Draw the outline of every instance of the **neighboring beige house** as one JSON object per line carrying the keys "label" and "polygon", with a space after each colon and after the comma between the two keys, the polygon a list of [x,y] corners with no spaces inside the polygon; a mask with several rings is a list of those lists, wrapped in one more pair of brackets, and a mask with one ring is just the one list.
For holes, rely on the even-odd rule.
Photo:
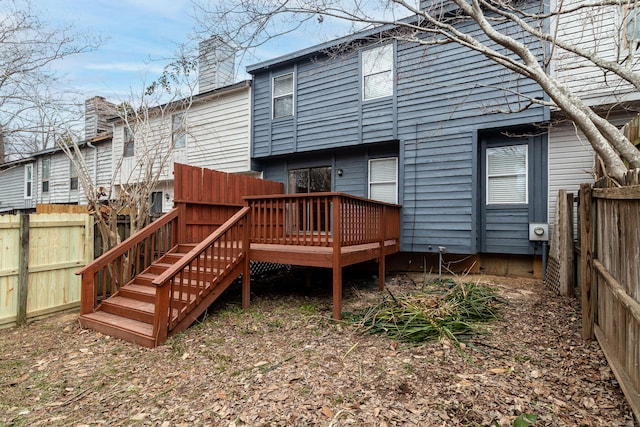
{"label": "neighboring beige house", "polygon": [[[559,38],[573,41],[583,48],[593,52],[599,56],[637,69],[640,61],[640,51],[636,50],[640,41],[640,8],[616,6],[600,6],[597,14],[593,7],[579,10],[551,23],[557,26]],[[573,92],[617,126],[621,127],[637,114],[640,95],[631,85],[612,73],[604,73],[600,68],[573,54],[556,48],[552,59],[550,72],[568,84]],[[590,143],[574,126],[572,122],[563,119],[560,114],[552,109],[551,114],[553,124],[549,131],[549,222],[553,224],[557,203],[558,189],[564,189],[577,195],[580,183],[593,182],[595,163],[595,158]],[[579,0],[568,0],[561,4],[565,10],[583,1]],[[552,10],[560,2],[556,1],[551,4]]]}
{"label": "neighboring beige house", "polygon": [[117,187],[140,181],[146,176],[145,168],[152,163],[154,168],[161,165],[160,180],[152,198],[152,213],[167,212],[173,206],[173,163],[176,162],[228,172],[248,173],[250,169],[250,160],[249,156],[251,83],[247,80],[207,91],[194,96],[188,109],[183,109],[181,100],[168,106],[159,106],[154,117],[153,111],[145,123],[125,123],[123,119],[113,119],[112,170],[115,171],[114,183]]}

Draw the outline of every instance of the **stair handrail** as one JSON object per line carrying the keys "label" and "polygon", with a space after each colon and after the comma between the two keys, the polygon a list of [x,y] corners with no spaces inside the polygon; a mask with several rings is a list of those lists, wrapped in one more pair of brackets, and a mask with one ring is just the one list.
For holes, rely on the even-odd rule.
{"label": "stair handrail", "polygon": [[[81,276],[81,314],[87,314],[92,312],[97,305],[97,300],[95,277],[100,271],[115,262],[134,247],[149,238],[156,232],[169,225],[172,221],[176,221],[178,217],[179,209],[176,207],[162,216],[102,255],[74,273]],[[171,241],[175,240],[175,234],[172,232]]]}
{"label": "stair handrail", "polygon": [[81,275],[91,270],[97,270],[104,267],[114,260],[125,253],[128,249],[144,240],[146,238],[173,220],[178,217],[179,208],[174,208],[156,220],[152,222],[102,255],[84,267],[75,272],[76,275]]}
{"label": "stair handrail", "polygon": [[233,226],[247,215],[250,210],[250,207],[244,207],[222,225],[180,259],[164,272],[155,278],[152,282],[153,285],[160,286],[172,278],[187,266],[192,261],[199,256],[207,248],[218,239]]}
{"label": "stair handrail", "polygon": [[[169,331],[171,321],[169,317],[171,312],[170,302],[171,294],[171,290],[169,285],[173,279],[191,263],[217,241],[221,239],[225,234],[241,221],[247,218],[250,211],[250,207],[244,207],[230,218],[222,225],[212,233],[165,271],[154,279],[151,284],[157,286],[153,328],[153,335],[157,342],[163,342],[166,338]],[[246,256],[248,249],[248,241],[244,241],[238,258]]]}

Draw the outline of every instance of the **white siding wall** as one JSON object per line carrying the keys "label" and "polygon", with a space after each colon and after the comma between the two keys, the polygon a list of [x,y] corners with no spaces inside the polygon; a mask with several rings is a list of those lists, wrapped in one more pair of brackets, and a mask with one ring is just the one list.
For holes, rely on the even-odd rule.
{"label": "white siding wall", "polygon": [[[51,203],[88,204],[80,179],[78,183],[78,190],[70,190],[70,160],[64,152],[59,151],[51,154],[43,154],[38,156],[37,169],[35,174],[37,179],[35,183],[37,202],[47,204]],[[90,179],[98,186],[109,187],[111,179],[111,154],[112,150],[110,140],[94,143],[95,148],[85,147],[81,149]],[[42,190],[42,163],[45,158],[50,158],[50,168],[49,191],[45,194]],[[95,173],[96,165],[99,172]]]}
{"label": "white siding wall", "polygon": [[79,203],[79,198],[82,194],[82,191],[74,190],[70,190],[70,159],[62,152],[57,152],[48,156],[50,159],[50,169],[49,192],[44,194],[42,190],[41,174],[42,166],[41,157],[38,162],[38,203]]}
{"label": "white siding wall", "polygon": [[[173,197],[173,163],[178,162],[228,172],[245,172],[250,170],[249,144],[250,138],[250,87],[226,92],[222,92],[209,98],[196,100],[187,113],[186,138],[186,148],[173,151],[161,175],[161,184],[155,190],[170,194],[170,200],[163,199],[163,211],[171,210]],[[174,111],[152,121],[145,135],[136,138],[134,157],[122,158],[124,139],[124,124],[118,124],[114,126],[112,150],[112,163],[115,171],[119,160],[123,160],[119,171],[115,173],[115,183],[119,185],[128,182],[134,182],[142,177],[141,171],[135,168],[137,158],[148,159],[154,153],[166,153],[170,143],[172,114],[179,111]]]}
{"label": "white siding wall", "polygon": [[[624,21],[624,11],[622,7],[602,6],[596,9],[589,8],[561,17],[558,22],[558,37],[563,40],[568,40],[589,51],[594,52],[605,59],[622,61],[629,53],[625,42]],[[558,77],[567,83],[573,92],[577,94],[590,105],[600,105],[640,99],[640,95],[628,84],[610,73],[605,76],[599,69],[584,59],[560,49],[555,49],[551,70]],[[640,52],[636,52],[632,58],[634,67],[640,70]],[[562,3],[565,9],[583,0],[569,0]]]}
{"label": "white siding wall", "polygon": [[35,207],[35,198],[36,194],[35,181],[36,177],[35,162],[31,163],[26,163],[34,165],[34,186],[32,191],[33,197],[30,199],[25,199],[25,163],[22,163],[7,167],[6,169],[0,170],[0,211],[15,209],[26,209]]}
{"label": "white siding wall", "polygon": [[593,151],[588,141],[575,128],[571,122],[550,129],[549,136],[549,161],[548,165],[549,183],[549,193],[548,197],[549,205],[549,224],[553,227],[556,212],[558,191],[564,189],[577,195],[581,183],[593,182],[594,158]]}
{"label": "white siding wall", "polygon": [[188,114],[187,157],[187,162],[192,165],[228,172],[244,172],[250,169],[249,149],[250,127],[250,88],[226,95],[222,95],[208,102],[192,107]]}

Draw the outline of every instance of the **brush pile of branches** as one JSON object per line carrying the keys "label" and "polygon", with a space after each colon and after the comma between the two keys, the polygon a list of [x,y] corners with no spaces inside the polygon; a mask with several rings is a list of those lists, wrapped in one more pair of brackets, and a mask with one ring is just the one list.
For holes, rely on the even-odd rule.
{"label": "brush pile of branches", "polygon": [[446,338],[459,345],[459,340],[464,337],[482,333],[481,324],[497,319],[500,305],[505,302],[493,289],[485,285],[476,283],[455,283],[451,281],[438,281],[424,287],[421,291],[397,296],[389,292],[380,304],[350,316],[351,321],[358,324],[366,333],[385,334],[389,337],[404,342],[419,343]]}

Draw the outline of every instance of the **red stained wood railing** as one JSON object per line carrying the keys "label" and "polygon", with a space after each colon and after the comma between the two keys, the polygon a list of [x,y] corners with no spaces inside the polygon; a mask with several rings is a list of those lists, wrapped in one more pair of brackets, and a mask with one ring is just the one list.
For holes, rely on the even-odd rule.
{"label": "red stained wood railing", "polygon": [[[338,243],[340,247],[378,242],[390,239],[400,239],[400,206],[371,200],[341,193],[313,193],[309,194],[276,195],[244,197],[251,210],[251,242],[256,243],[330,247]],[[334,242],[334,235],[340,236],[338,242]],[[339,234],[333,231],[339,229]]]}
{"label": "red stained wood railing", "polygon": [[238,275],[244,271],[242,261],[245,260],[248,243],[245,229],[250,208],[245,207],[229,219],[226,223],[211,234],[167,270],[152,281],[157,288],[154,318],[153,333],[159,343],[165,340],[169,331],[173,330],[178,324],[198,306],[207,295],[213,291],[219,281],[226,278],[232,270],[238,269]]}
{"label": "red stained wood railing", "polygon": [[81,314],[87,314],[93,312],[100,302],[116,292],[119,288],[129,282],[136,274],[141,272],[171,249],[176,243],[175,229],[177,229],[178,213],[176,208],[164,215],[75,273],[82,276],[81,295]]}

